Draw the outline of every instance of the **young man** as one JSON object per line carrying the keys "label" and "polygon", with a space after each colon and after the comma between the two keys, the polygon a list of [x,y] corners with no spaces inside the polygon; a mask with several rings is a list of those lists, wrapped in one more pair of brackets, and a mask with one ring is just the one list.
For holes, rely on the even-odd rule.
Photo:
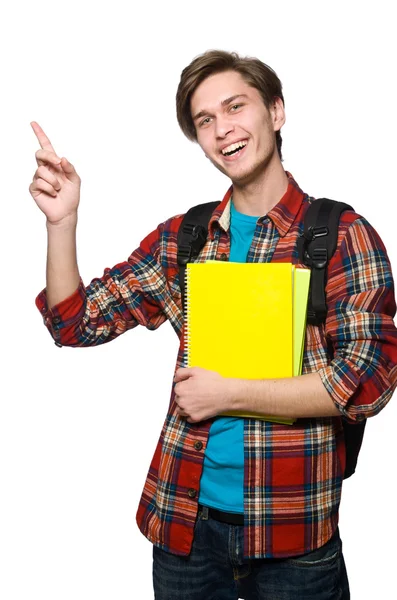
{"label": "young man", "polygon": [[[344,212],[340,220],[337,249],[328,267],[326,325],[307,327],[303,376],[277,380],[233,380],[200,368],[185,368],[184,323],[176,255],[177,233],[183,216],[172,217],[147,236],[129,258],[84,287],[77,268],[75,236],[81,179],[66,158],[59,158],[41,128],[32,124],[42,148],[35,154],[39,165],[29,190],[47,219],[48,243],[47,286],[36,302],[57,345],[88,346],[106,342],[139,324],[154,330],[168,318],[181,340],[168,414],[148,474],[137,515],[138,527],[154,545],[153,571],[155,595],[158,600],[263,599],[349,599],[349,589],[337,525],[345,458],[342,418],[356,423],[379,412],[390,399],[397,380],[397,332],[393,322],[395,303],[390,265],[382,241],[370,225],[353,211]],[[281,84],[275,73],[261,61],[212,50],[197,58],[183,71],[177,94],[177,117],[185,136],[197,141],[212,164],[230,178],[233,184],[210,219],[207,241],[197,261],[210,259],[255,262],[284,261],[296,263],[296,239],[301,234],[305,213],[312,199],[301,191],[293,177],[282,168],[280,131],[285,121]],[[296,419],[293,425],[276,424],[258,419],[217,417],[227,410],[241,410]],[[222,333],[210,342],[222,345]]]}

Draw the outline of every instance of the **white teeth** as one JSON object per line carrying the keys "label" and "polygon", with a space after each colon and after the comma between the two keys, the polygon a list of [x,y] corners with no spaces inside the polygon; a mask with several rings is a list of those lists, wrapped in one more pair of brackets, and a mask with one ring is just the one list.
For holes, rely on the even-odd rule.
{"label": "white teeth", "polygon": [[224,155],[239,148],[242,148],[246,146],[247,145],[247,141],[239,141],[241,142],[234,143],[227,147],[222,150],[222,154]]}

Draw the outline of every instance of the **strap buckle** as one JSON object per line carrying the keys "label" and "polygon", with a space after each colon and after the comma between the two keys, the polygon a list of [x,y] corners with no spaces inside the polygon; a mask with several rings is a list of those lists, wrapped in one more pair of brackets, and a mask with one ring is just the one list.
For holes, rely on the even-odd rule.
{"label": "strap buckle", "polygon": [[190,244],[194,253],[198,253],[200,251],[206,240],[207,235],[207,231],[205,227],[199,224],[193,225],[189,223],[186,223],[183,228],[183,232],[191,237],[191,242]]}
{"label": "strap buckle", "polygon": [[305,238],[309,241],[311,241],[317,238],[326,236],[329,234],[329,230],[327,226],[320,226],[318,227],[310,226],[307,231],[307,232],[303,234]]}
{"label": "strap buckle", "polygon": [[322,269],[326,266],[327,262],[328,256],[327,248],[314,248],[313,251],[311,258],[312,260],[312,266],[317,269]]}
{"label": "strap buckle", "polygon": [[190,245],[186,245],[184,246],[180,245],[178,249],[177,257],[177,261],[180,267],[181,266],[186,266],[186,264],[190,261],[191,257],[191,251],[192,249]]}
{"label": "strap buckle", "polygon": [[207,231],[204,226],[187,223],[183,227],[183,234],[189,237],[188,243],[179,245],[177,255],[177,261],[179,266],[184,266],[198,255],[201,249],[204,245],[207,237]]}

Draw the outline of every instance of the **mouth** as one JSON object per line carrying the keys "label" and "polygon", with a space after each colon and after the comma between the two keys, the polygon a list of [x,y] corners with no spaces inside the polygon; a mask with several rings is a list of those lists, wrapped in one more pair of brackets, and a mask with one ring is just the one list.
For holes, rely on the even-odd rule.
{"label": "mouth", "polygon": [[242,140],[238,142],[233,144],[221,150],[221,154],[223,159],[227,162],[231,162],[236,160],[241,157],[244,153],[249,140]]}

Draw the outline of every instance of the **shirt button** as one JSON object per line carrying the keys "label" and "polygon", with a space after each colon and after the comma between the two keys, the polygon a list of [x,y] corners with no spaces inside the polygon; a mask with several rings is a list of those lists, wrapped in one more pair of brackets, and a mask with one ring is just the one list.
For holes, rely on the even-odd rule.
{"label": "shirt button", "polygon": [[195,498],[197,494],[197,491],[195,489],[191,488],[188,491],[188,496],[191,498]]}
{"label": "shirt button", "polygon": [[194,444],[194,448],[199,451],[203,448],[203,443],[200,441],[196,441]]}
{"label": "shirt button", "polygon": [[227,255],[226,253],[222,253],[220,257],[220,260],[225,261],[227,260]]}
{"label": "shirt button", "polygon": [[61,318],[59,317],[54,317],[52,320],[53,325],[57,325],[61,322]]}

